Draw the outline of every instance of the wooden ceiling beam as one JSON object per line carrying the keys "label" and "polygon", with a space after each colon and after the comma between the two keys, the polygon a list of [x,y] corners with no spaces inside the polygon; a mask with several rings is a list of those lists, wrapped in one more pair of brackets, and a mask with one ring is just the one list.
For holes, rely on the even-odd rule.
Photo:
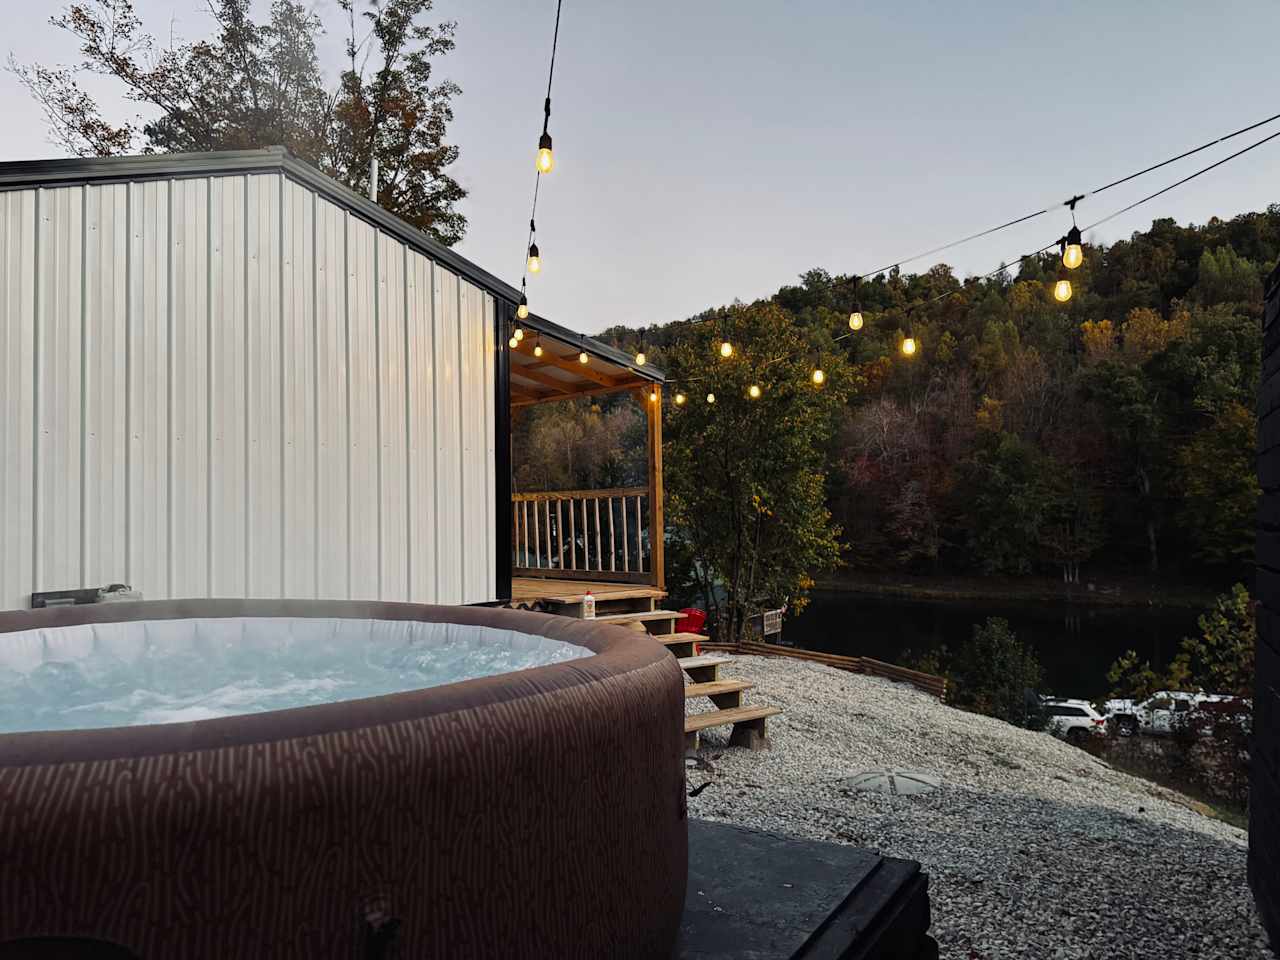
{"label": "wooden ceiling beam", "polygon": [[512,362],[510,370],[513,377],[521,377],[563,393],[572,393],[576,385],[572,382],[553,377],[537,369],[532,369],[528,366]]}
{"label": "wooden ceiling beam", "polygon": [[[592,369],[590,364],[581,364],[576,353],[566,357],[562,357],[555,353],[554,348],[544,346],[543,356],[533,364],[527,365],[521,365],[523,369],[529,370],[544,366],[553,366],[573,372],[602,386],[609,387],[617,386],[618,382],[604,374]],[[530,338],[526,337],[516,349],[521,352],[526,352],[532,355],[532,346],[524,347]]]}
{"label": "wooden ceiling beam", "polygon": [[519,407],[546,402],[568,400],[597,395],[635,390],[645,393],[653,384],[649,381],[640,379],[615,384],[611,386],[599,386],[576,389],[562,394],[545,396],[535,399],[515,399],[514,392],[512,407]]}

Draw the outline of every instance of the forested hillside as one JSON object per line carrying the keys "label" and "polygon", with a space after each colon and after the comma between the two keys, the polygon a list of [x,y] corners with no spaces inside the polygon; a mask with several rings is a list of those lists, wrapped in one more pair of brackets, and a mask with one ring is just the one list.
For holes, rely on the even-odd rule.
{"label": "forested hillside", "polygon": [[[814,348],[847,356],[853,378],[850,402],[842,406],[827,456],[828,499],[851,565],[938,572],[1059,573],[1074,582],[1083,570],[1142,570],[1222,577],[1238,573],[1252,556],[1255,442],[1253,408],[1260,363],[1259,313],[1263,280],[1280,255],[1280,204],[1262,212],[1185,228],[1167,219],[1108,248],[1086,246],[1083,266],[1071,273],[1075,295],[1064,305],[1050,295],[1058,270],[1057,253],[1026,260],[988,280],[959,280],[945,264],[921,274],[891,273],[861,281],[814,269],[770,298],[789,313]],[[685,321],[650,328],[641,334],[651,361],[661,366],[665,347],[697,329]],[[628,415],[585,405],[536,414],[575,434],[593,418]],[[634,351],[641,332],[614,327],[601,338]],[[866,325],[838,343],[856,298],[861,303]],[[606,474],[625,468],[615,447],[594,467]],[[914,357],[903,357],[899,346],[908,332],[920,345]],[[529,420],[523,436],[548,430]]]}

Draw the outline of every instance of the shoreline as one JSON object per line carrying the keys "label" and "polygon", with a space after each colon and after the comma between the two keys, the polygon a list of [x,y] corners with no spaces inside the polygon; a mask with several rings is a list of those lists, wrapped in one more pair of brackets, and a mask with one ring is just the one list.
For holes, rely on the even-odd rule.
{"label": "shoreline", "polygon": [[862,572],[847,573],[818,580],[812,590],[816,592],[845,593],[923,601],[986,601],[1069,604],[1084,607],[1206,609],[1222,590],[1202,585],[1172,584],[1155,584],[1135,578],[1102,578],[1070,587],[1049,578],[977,578],[956,576],[914,577],[909,575],[879,576]]}

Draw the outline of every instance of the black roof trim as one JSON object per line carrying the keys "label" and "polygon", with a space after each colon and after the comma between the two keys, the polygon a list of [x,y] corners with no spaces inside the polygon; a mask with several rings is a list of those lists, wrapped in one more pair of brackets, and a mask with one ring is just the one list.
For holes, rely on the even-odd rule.
{"label": "black roof trim", "polygon": [[[519,301],[520,291],[397,217],[291,154],[285,147],[277,146],[255,150],[197,153],[178,153],[102,158],[77,158],[0,162],[0,191],[156,179],[177,179],[227,175],[278,172],[334,202],[495,296],[514,305]],[[533,313],[523,323],[531,329],[572,346],[578,346],[608,362],[629,369],[650,381],[665,382],[662,372],[649,365],[637,366],[629,355],[595,339],[577,333]]]}

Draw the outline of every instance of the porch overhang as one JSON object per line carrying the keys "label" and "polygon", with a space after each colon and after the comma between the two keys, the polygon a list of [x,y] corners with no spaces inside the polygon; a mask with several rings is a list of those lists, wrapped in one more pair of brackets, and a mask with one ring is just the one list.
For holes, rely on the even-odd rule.
{"label": "porch overhang", "polygon": [[[666,382],[663,373],[652,365],[636,365],[634,358],[609,345],[573,332],[544,318],[532,314],[520,323],[526,335],[510,352],[510,394],[513,407],[644,388]],[[589,361],[585,364],[580,361],[581,353],[586,353]],[[541,356],[535,356],[536,347],[541,347]]]}

